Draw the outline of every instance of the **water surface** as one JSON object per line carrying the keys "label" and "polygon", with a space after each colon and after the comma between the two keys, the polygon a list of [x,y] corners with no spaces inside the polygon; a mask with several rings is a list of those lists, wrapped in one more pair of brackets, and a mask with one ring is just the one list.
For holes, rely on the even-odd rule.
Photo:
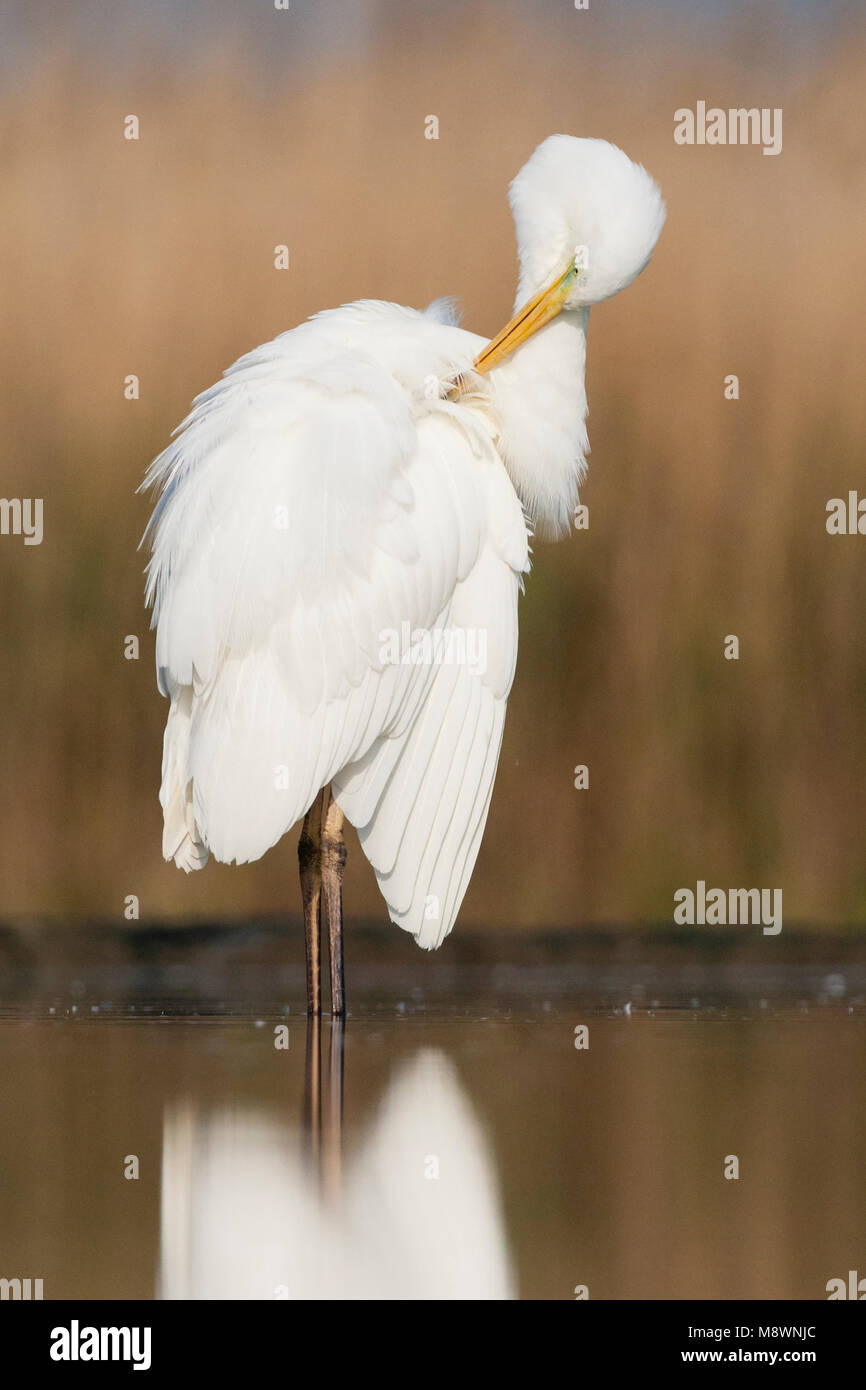
{"label": "water surface", "polygon": [[350,1015],[345,1025],[306,1026],[296,937],[265,927],[191,935],[74,933],[59,943],[51,932],[5,936],[5,987],[0,1029],[0,1219],[3,1277],[42,1278],[45,1298],[571,1298],[584,1287],[592,1298],[825,1298],[827,1281],[866,1267],[866,1105],[863,1094],[866,1045],[863,951],[849,940],[756,945],[734,935],[712,950],[672,936],[560,935],[528,944],[513,937],[466,939],[452,957],[428,957],[376,935],[349,937]]}

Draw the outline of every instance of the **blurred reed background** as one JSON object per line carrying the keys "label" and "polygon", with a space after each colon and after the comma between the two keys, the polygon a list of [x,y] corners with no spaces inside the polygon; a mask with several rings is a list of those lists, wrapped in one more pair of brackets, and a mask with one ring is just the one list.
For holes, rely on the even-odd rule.
{"label": "blurred reed background", "polygon": [[[579,13],[566,3],[293,5],[286,15],[264,5],[187,4],[176,9],[121,0],[106,31],[96,6],[5,8],[0,110],[0,368],[3,447],[0,496],[44,497],[45,539],[39,548],[1,537],[0,913],[122,918],[124,896],[138,894],[143,918],[217,916],[300,908],[292,837],[255,865],[185,877],[161,861],[158,787],[165,705],[156,692],[137,544],[150,508],[134,488],[194,396],[241,353],[321,308],[366,295],[420,305],[443,293],[460,295],[468,327],[492,334],[510,314],[516,259],[505,185],[541,138],[555,130],[608,137],[648,166],[665,191],[670,217],[651,269],[627,294],[594,312],[590,330],[590,530],[557,547],[539,544],[521,612],[521,651],[492,813],[462,920],[491,926],[671,918],[673,890],[701,878],[725,886],[782,886],[786,921],[858,924],[866,911],[866,539],[825,534],[826,500],[866,486],[863,464],[864,154],[858,128],[866,70],[863,20],[845,6],[611,2]],[[784,109],[784,151],[675,146],[673,112],[697,102]],[[384,914],[370,870],[350,841],[349,916]],[[141,661],[123,660],[124,636],[141,635]],[[141,118],[140,142],[121,138],[127,113]],[[722,659],[727,633],[740,636],[740,662]],[[273,269],[273,247],[290,246],[291,270]],[[575,764],[590,766],[590,791],[573,789]],[[740,401],[723,399],[725,374],[739,375]],[[140,375],[141,400],[124,400],[126,374]],[[439,116],[439,142],[423,139],[427,114]]]}

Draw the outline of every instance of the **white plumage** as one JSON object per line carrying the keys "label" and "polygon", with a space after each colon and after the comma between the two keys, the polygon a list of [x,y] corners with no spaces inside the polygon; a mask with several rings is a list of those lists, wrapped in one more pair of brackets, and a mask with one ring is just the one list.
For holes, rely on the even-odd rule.
{"label": "white plumage", "polygon": [[487,373],[485,340],[458,327],[447,301],[422,312],[368,300],[323,313],[241,358],[195,406],[144,482],[163,490],[146,535],[153,547],[146,598],[153,604],[159,686],[171,700],[163,757],[164,854],[187,871],[204,866],[209,852],[224,862],[256,860],[308,811],[319,790],[327,786],[358,833],[394,922],[431,949],[450,931],[471,875],[488,811],[517,651],[517,598],[528,563],[528,522],[555,532],[568,526],[587,452],[583,376],[588,306],[626,284],[645,265],[661,227],[664,209],[650,176],[607,143],[560,136],[545,141],[512,185],[522,267],[518,301],[537,293],[584,246],[589,264],[556,283],[558,316],[540,331],[517,329]]}

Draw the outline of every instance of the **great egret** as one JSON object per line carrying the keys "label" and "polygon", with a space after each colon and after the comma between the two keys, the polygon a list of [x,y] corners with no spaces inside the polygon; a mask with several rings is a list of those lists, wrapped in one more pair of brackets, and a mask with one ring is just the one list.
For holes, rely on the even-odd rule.
{"label": "great egret", "polygon": [[364,300],[326,311],[242,357],[196,402],[173,442],[151,465],[143,485],[162,489],[145,537],[152,545],[146,596],[153,609],[159,689],[170,698],[162,767],[163,854],[188,872],[203,867],[210,853],[223,862],[255,861],[303,816],[299,855],[306,942],[308,1011],[320,1012],[320,925],[324,898],[329,934],[332,1012],[344,1012],[342,952],[343,818],[354,824],[394,921],[426,949],[437,948],[451,929],[469,881],[486,821],[517,650],[517,598],[528,563],[530,527],[554,537],[568,531],[588,451],[584,370],[589,308],[629,284],[648,262],[666,216],[659,189],[645,170],[608,142],[554,135],[538,147],[509,188],[521,262],[515,316],[491,342],[459,328],[449,302],[438,301],[424,311]]}

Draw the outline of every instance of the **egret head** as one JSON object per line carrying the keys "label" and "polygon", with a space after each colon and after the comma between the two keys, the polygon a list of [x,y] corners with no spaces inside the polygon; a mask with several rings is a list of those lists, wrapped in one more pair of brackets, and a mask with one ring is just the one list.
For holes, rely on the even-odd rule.
{"label": "egret head", "polygon": [[646,266],[665,221],[665,205],[652,177],[619,148],[603,140],[554,135],[542,142],[511,183],[510,198],[517,233],[520,267],[516,315],[480,356],[475,366],[482,372],[489,370],[562,310],[586,308],[607,298],[628,285]]}

